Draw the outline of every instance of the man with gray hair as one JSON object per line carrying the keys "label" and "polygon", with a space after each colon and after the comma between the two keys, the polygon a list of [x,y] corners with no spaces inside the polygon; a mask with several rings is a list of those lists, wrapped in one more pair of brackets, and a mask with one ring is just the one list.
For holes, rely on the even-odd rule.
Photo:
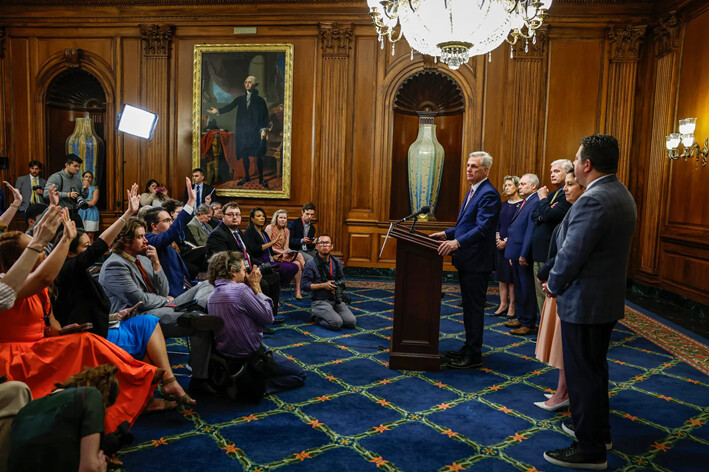
{"label": "man with gray hair", "polygon": [[188,222],[186,226],[185,239],[190,243],[196,247],[206,246],[207,239],[209,235],[214,228],[210,223],[213,211],[210,205],[203,203],[196,208],[194,218]]}
{"label": "man with gray hair", "polygon": [[539,183],[538,177],[533,174],[524,174],[520,179],[518,188],[519,194],[524,200],[522,204],[512,218],[508,230],[508,236],[505,251],[505,257],[511,265],[515,296],[515,311],[518,319],[506,322],[505,326],[512,328],[511,334],[520,335],[534,334],[537,316],[537,309],[534,285],[535,281],[532,266],[532,237],[534,225],[531,220],[531,214],[538,201],[537,191]]}
{"label": "man with gray hair", "polygon": [[540,188],[537,192],[539,199],[537,206],[532,212],[531,219],[534,224],[532,240],[532,249],[533,269],[535,279],[534,283],[537,303],[540,313],[542,312],[545,298],[546,298],[540,284],[536,282],[537,274],[542,265],[547,261],[552,234],[557,225],[561,222],[571,206],[567,201],[563,190],[565,183],[566,174],[573,171],[573,163],[567,159],[559,159],[551,163],[550,178],[552,184],[555,188],[551,193],[546,186]]}
{"label": "man with gray hair", "polygon": [[259,184],[268,190],[268,184],[263,175],[263,159],[266,149],[266,133],[269,128],[269,115],[265,100],[259,94],[255,87],[259,84],[254,76],[248,76],[244,82],[245,94],[237,97],[229,104],[218,109],[211,107],[206,111],[214,116],[227,113],[236,108],[235,129],[234,129],[236,144],[236,160],[243,159],[245,176],[236,183],[239,187],[250,181],[250,158],[255,157],[259,175]]}
{"label": "man with gray hair", "polygon": [[470,154],[466,165],[466,177],[470,187],[462,204],[455,226],[444,231],[431,234],[429,237],[440,240],[438,253],[442,255],[452,254],[452,261],[458,272],[461,290],[466,340],[461,350],[445,352],[449,367],[461,369],[478,368],[482,366],[482,343],[484,323],[484,312],[488,281],[493,268],[496,230],[501,204],[500,195],[487,178],[494,158],[485,152],[479,151]]}

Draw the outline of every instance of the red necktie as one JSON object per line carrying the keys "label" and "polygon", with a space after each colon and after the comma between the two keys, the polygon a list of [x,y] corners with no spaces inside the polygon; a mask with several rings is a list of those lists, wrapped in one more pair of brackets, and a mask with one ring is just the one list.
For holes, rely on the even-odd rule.
{"label": "red necktie", "polygon": [[155,293],[154,289],[148,275],[139,259],[136,256],[135,262],[146,286],[149,293]]}
{"label": "red necktie", "polygon": [[233,232],[234,236],[240,248],[243,252],[246,260],[246,267],[248,268],[252,267],[252,264],[248,253],[238,232]]}

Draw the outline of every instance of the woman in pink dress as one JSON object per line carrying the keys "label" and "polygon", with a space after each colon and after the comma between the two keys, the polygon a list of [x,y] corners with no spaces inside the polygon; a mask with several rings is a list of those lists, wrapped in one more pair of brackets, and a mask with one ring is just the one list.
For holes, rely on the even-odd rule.
{"label": "woman in pink dress", "polygon": [[302,273],[305,262],[303,256],[296,251],[292,251],[289,247],[290,231],[287,227],[288,217],[286,210],[280,209],[275,212],[272,218],[272,222],[267,226],[265,230],[269,237],[274,243],[271,248],[275,255],[277,253],[276,259],[295,263],[298,267],[298,271],[294,277],[296,289],[295,297],[299,300],[303,298],[301,292],[301,283]]}
{"label": "woman in pink dress", "polygon": [[[535,406],[550,411],[555,411],[569,406],[568,394],[564,372],[560,319],[557,314],[556,298],[546,297],[539,325],[537,343],[535,353],[537,359],[559,369],[558,385],[555,393],[545,401],[535,402]],[[552,235],[548,261],[544,265],[538,272],[538,283],[545,284],[549,273],[553,267],[557,248],[556,242],[558,231],[561,225],[558,225]],[[573,172],[567,173],[564,189],[566,200],[572,204],[582,195],[585,189],[577,181]]]}

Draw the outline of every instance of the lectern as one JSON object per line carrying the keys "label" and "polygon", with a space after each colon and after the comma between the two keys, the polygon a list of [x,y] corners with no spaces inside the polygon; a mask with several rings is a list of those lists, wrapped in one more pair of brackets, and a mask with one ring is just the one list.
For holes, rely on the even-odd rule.
{"label": "lectern", "polygon": [[439,243],[422,232],[410,232],[409,228],[396,225],[390,235],[397,239],[395,298],[393,329],[389,361],[389,368],[423,371],[440,371],[440,360],[438,347],[440,319],[442,269],[443,259],[437,252]]}

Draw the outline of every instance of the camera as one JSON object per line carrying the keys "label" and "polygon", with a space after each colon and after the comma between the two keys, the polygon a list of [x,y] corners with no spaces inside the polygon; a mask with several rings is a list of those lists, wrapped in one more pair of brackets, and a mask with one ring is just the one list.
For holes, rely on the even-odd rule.
{"label": "camera", "polygon": [[[262,276],[266,276],[272,273],[273,271],[273,267],[271,263],[267,262],[266,262],[259,265],[258,266],[262,275]],[[246,269],[247,274],[251,274],[253,267],[250,267]]]}
{"label": "camera", "polygon": [[335,292],[334,296],[336,305],[341,303],[350,304],[352,300],[345,294],[346,286],[344,280],[338,281],[332,281],[335,286]]}
{"label": "camera", "polygon": [[32,191],[43,190],[43,187],[40,185],[36,185],[32,187]]}
{"label": "camera", "polygon": [[[80,209],[84,210],[88,208],[89,206],[88,202],[79,194],[75,200],[79,208]],[[75,188],[71,186],[70,191],[71,192],[77,192]]]}
{"label": "camera", "polygon": [[127,421],[120,424],[116,430],[112,433],[105,434],[101,441],[101,448],[107,456],[112,456],[125,446],[132,444],[134,440],[133,434],[129,432],[130,425]]}

